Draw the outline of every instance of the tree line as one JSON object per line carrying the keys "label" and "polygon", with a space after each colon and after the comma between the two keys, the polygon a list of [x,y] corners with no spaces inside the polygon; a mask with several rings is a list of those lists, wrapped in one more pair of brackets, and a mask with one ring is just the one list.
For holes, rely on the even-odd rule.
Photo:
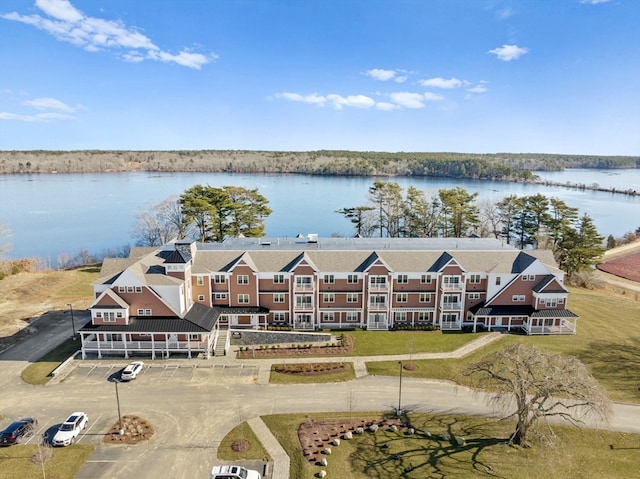
{"label": "tree line", "polygon": [[478,193],[469,193],[465,188],[440,189],[437,194],[430,197],[423,191],[411,186],[405,190],[396,183],[376,180],[369,189],[367,204],[343,208],[337,211],[352,222],[356,235],[364,237],[491,237],[500,239],[520,249],[552,249],[561,268],[570,276],[597,263],[605,249],[603,243],[604,239],[598,232],[592,219],[588,214],[580,215],[578,209],[568,206],[564,201],[539,194],[519,197],[513,194],[496,201],[487,200],[477,201]]}
{"label": "tree line", "polygon": [[497,153],[493,154],[455,153],[447,152],[385,152],[324,150],[300,152],[228,150],[121,151],[95,150],[72,151],[0,151],[0,174],[79,173],[129,172],[134,171],[161,172],[191,172],[284,173],[323,175],[392,176],[428,176],[515,181],[533,181],[535,177],[530,170],[561,170],[565,168],[640,168],[640,158],[629,156],[605,156]]}

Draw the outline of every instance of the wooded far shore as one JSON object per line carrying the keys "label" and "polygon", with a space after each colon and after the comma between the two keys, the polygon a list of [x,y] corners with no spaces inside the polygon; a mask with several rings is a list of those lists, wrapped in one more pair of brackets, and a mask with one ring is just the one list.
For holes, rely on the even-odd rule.
{"label": "wooded far shore", "polygon": [[370,152],[327,150],[301,152],[226,150],[126,151],[89,150],[66,151],[33,150],[29,151],[0,151],[0,174],[75,173],[100,173],[145,171],[149,172],[272,173],[349,176],[428,176],[515,181],[535,181],[532,170],[560,171],[566,168],[640,168],[640,157],[626,156],[602,156],[513,153],[475,154],[466,153]]}

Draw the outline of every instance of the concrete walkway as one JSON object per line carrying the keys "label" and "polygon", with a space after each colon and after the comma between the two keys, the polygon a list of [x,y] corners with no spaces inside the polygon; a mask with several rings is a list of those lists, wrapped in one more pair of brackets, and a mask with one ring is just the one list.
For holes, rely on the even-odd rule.
{"label": "concrete walkway", "polygon": [[[260,359],[237,359],[232,355],[216,358],[216,361],[231,364],[240,362],[244,364],[255,364],[260,366],[257,384],[268,385],[272,365],[285,363],[289,364],[313,362],[353,362],[356,379],[367,375],[366,362],[399,361],[433,359],[446,359],[463,357],[502,337],[500,333],[492,332],[472,341],[452,352],[438,353],[418,353],[410,355],[391,355],[360,357],[335,357]],[[271,457],[273,462],[271,479],[289,479],[290,458],[260,417],[254,417],[247,421],[251,428]]]}

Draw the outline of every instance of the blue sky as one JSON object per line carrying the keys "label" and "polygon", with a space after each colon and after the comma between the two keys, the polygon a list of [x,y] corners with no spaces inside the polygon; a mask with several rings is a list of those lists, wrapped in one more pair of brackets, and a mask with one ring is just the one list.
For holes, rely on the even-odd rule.
{"label": "blue sky", "polygon": [[0,150],[151,149],[155,150],[198,149],[299,150],[335,149],[381,151],[526,152],[608,155],[640,155],[640,1],[632,0],[192,0],[3,0],[0,4]]}

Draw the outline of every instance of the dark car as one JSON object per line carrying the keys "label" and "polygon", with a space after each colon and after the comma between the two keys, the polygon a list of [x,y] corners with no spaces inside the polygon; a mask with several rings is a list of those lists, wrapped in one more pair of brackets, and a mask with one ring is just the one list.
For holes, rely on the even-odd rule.
{"label": "dark car", "polygon": [[11,445],[19,442],[22,437],[29,435],[37,424],[37,420],[34,418],[24,418],[14,422],[1,432],[0,433],[0,445]]}

